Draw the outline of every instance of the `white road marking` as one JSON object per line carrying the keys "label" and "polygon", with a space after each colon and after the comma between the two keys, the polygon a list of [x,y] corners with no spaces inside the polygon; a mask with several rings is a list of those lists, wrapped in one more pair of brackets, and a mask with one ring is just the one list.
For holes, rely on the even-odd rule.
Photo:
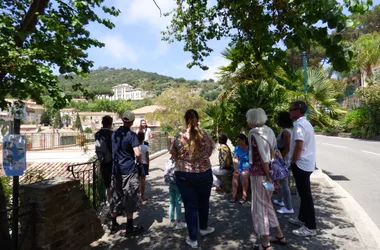
{"label": "white road marking", "polygon": [[371,152],[369,151],[361,150],[361,152],[371,154],[380,156],[380,154],[378,153]]}
{"label": "white road marking", "polygon": [[348,149],[348,147],[338,145],[326,143],[322,143],[322,144],[331,146],[335,147]]}

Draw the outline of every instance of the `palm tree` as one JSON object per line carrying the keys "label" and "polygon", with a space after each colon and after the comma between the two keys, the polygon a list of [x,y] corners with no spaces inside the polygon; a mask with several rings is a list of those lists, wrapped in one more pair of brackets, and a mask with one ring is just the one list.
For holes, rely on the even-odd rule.
{"label": "palm tree", "polygon": [[380,48],[379,44],[380,38],[380,33],[376,32],[360,36],[355,43],[355,48],[357,52],[357,67],[361,70],[364,82],[363,85],[366,86],[365,79],[366,77],[370,78],[370,82],[373,77],[372,67],[379,62],[380,54]]}
{"label": "palm tree", "polygon": [[63,116],[64,123],[66,124],[66,127],[70,126],[68,125],[71,124],[71,119],[72,119],[70,115],[66,114]]}
{"label": "palm tree", "polygon": [[308,74],[308,93],[306,96],[303,92],[304,85],[303,80],[303,71],[301,68],[297,73],[297,79],[295,82],[297,89],[291,92],[291,99],[295,100],[299,99],[304,100],[308,103],[310,110],[310,119],[313,124],[318,126],[322,128],[326,126],[332,126],[333,120],[338,120],[340,116],[347,112],[342,108],[341,108],[335,97],[336,93],[334,88],[332,84],[332,80],[329,79],[325,71],[321,68],[309,68],[307,72]]}

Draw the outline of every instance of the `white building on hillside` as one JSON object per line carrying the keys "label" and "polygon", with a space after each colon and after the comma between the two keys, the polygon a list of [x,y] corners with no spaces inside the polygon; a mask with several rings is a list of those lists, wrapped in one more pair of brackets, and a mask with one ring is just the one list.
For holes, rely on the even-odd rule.
{"label": "white building on hillside", "polygon": [[147,94],[148,93],[140,89],[133,89],[132,85],[126,84],[120,84],[113,87],[112,88],[114,94],[113,96],[105,95],[98,95],[97,98],[100,99],[119,100],[140,100],[144,98]]}

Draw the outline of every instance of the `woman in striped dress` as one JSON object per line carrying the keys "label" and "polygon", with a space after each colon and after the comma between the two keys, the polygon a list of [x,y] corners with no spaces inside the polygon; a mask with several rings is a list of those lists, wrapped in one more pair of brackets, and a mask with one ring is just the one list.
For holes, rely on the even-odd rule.
{"label": "woman in striped dress", "polygon": [[[251,189],[252,198],[251,201],[251,209],[254,231],[259,238],[262,237],[262,249],[267,250],[272,250],[270,243],[274,243],[284,245],[288,244],[280,228],[276,214],[272,204],[271,197],[273,192],[266,190],[263,184],[267,181],[274,183],[270,173],[269,164],[271,157],[271,148],[276,147],[276,138],[272,129],[264,124],[267,120],[267,116],[264,110],[260,108],[248,110],[246,115],[248,124],[251,128],[248,135],[249,145],[249,154]],[[275,235],[270,240],[269,235],[269,231],[270,227],[275,228]]]}

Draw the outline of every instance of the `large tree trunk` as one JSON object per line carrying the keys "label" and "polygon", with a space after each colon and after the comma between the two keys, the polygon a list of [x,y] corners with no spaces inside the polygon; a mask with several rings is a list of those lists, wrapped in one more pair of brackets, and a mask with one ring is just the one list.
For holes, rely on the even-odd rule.
{"label": "large tree trunk", "polygon": [[11,250],[11,240],[9,232],[9,226],[7,218],[7,213],[5,212],[6,206],[6,200],[5,196],[1,179],[0,180],[0,235],[1,249],[7,250]]}
{"label": "large tree trunk", "polygon": [[[35,14],[39,12],[39,15],[43,15],[48,5],[49,0],[33,0],[30,5],[28,10],[27,10],[25,15],[20,23],[17,27],[17,31],[24,33],[24,36],[22,37],[17,36],[13,37],[16,43],[17,47],[21,48],[27,36],[33,32],[38,21],[38,15]],[[6,219],[6,213],[0,213],[0,239],[1,249],[7,250],[11,250],[11,239],[9,233],[9,225]],[[0,211],[6,209],[6,202],[3,187],[0,179]],[[5,77],[8,72],[0,72],[0,86],[2,86]]]}

